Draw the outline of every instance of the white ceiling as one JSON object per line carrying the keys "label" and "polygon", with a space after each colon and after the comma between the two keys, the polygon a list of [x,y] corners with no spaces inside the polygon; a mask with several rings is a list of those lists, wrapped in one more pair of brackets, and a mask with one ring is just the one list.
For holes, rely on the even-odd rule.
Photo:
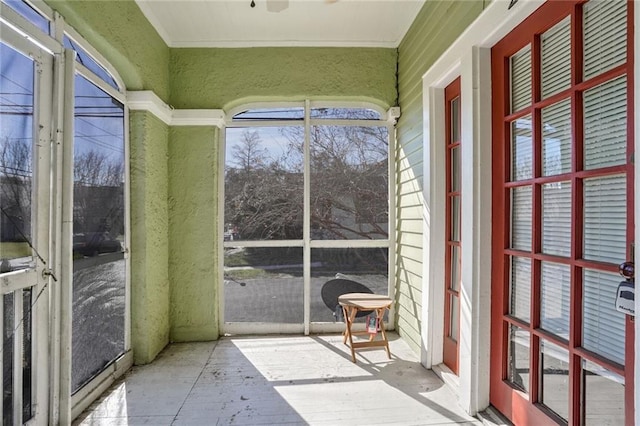
{"label": "white ceiling", "polygon": [[[327,46],[350,47],[397,47],[416,16],[425,0],[255,0],[255,7],[251,7],[251,0],[135,0],[139,7],[169,47],[247,47],[270,46]],[[279,12],[268,11],[267,6],[271,8],[288,6]]]}

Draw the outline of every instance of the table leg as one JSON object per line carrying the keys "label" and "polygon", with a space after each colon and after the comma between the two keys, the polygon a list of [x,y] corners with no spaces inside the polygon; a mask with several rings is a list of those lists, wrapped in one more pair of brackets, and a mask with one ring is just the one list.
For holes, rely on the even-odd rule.
{"label": "table leg", "polygon": [[358,311],[356,307],[343,307],[345,318],[346,325],[345,332],[345,336],[342,343],[346,343],[347,337],[349,341],[348,347],[350,347],[352,358],[352,362],[356,363],[355,351],[353,343],[352,330],[352,326]]}
{"label": "table leg", "polygon": [[382,337],[385,344],[386,351],[389,359],[391,359],[391,356],[387,337],[383,320],[384,313],[386,309],[387,308],[382,308],[377,310],[376,309],[376,314],[379,321],[379,325],[381,330]]}

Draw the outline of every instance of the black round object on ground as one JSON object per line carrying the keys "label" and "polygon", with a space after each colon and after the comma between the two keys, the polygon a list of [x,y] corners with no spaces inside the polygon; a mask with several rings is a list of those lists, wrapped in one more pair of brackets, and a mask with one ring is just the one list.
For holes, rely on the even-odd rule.
{"label": "black round object on ground", "polygon": [[[343,279],[332,279],[324,284],[321,290],[321,296],[324,303],[331,311],[335,313],[337,308],[339,308],[338,300],[339,296],[349,293],[366,293],[373,294],[373,291],[363,284],[351,280]],[[371,314],[373,311],[361,311],[357,313],[356,317],[362,317]]]}

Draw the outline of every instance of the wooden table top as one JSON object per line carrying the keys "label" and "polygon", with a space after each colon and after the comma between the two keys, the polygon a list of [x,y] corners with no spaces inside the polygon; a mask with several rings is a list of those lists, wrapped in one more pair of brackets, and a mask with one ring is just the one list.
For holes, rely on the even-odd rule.
{"label": "wooden table top", "polygon": [[339,296],[338,301],[341,306],[349,306],[364,310],[368,310],[379,309],[388,307],[393,303],[392,299],[387,296],[367,293],[348,293],[343,295]]}

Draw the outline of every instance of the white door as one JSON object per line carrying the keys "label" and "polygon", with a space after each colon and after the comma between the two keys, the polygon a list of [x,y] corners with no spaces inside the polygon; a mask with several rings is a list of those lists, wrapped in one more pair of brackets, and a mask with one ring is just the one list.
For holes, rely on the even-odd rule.
{"label": "white door", "polygon": [[52,88],[52,57],[3,25],[0,46],[0,286],[2,294],[0,309],[3,336],[0,354],[3,399],[0,411],[4,425],[20,425],[24,423],[46,424],[48,408],[48,311],[49,285],[53,282],[49,270],[49,205],[51,132],[46,117],[50,117],[51,96],[40,88]]}

